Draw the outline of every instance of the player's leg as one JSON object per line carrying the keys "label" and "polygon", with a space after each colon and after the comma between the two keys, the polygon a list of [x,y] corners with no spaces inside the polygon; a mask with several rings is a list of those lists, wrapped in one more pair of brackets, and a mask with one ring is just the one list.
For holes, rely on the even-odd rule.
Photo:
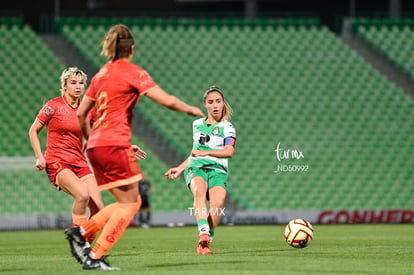
{"label": "player's leg", "polygon": [[209,215],[208,219],[210,227],[210,239],[211,241],[214,237],[214,231],[216,227],[217,227],[220,221],[222,215],[224,215],[224,204],[227,192],[225,188],[221,186],[215,186],[209,190],[209,194],[210,208]]}
{"label": "player's leg", "polygon": [[227,174],[220,171],[214,170],[212,169],[208,171],[208,178],[209,190],[208,192],[210,204],[209,218],[208,219],[210,227],[210,241],[212,241],[214,237],[215,233],[215,229],[218,225],[220,221],[221,216],[224,215],[224,204],[227,193]]}
{"label": "player's leg", "polygon": [[89,195],[89,204],[88,204],[90,211],[90,215],[91,217],[101,210],[104,206],[102,199],[101,192],[99,191],[97,183],[95,177],[91,174],[81,178],[81,181],[86,185]]}
{"label": "player's leg", "polygon": [[150,198],[151,197],[147,196],[147,202],[146,215],[146,219],[149,226],[151,223],[151,217],[152,219],[151,214],[152,216],[151,207]]}
{"label": "player's leg", "polygon": [[92,250],[93,254],[93,258],[98,259],[102,258],[109,249],[120,239],[131,220],[140,208],[141,201],[139,200],[137,195],[138,191],[138,182],[124,186],[116,187],[110,190],[117,201],[117,205],[109,219],[104,226],[102,232],[98,238]]}
{"label": "player's leg", "polygon": [[198,227],[199,235],[204,234],[208,234],[209,230],[209,227],[207,219],[208,217],[208,211],[206,202],[207,184],[201,176],[197,176],[191,179],[190,188],[194,198],[193,202],[194,212],[196,219]]}
{"label": "player's leg", "polygon": [[[87,209],[89,201],[89,195],[88,190],[86,186],[72,170],[68,168],[64,168],[58,172],[56,176],[56,185],[65,192],[69,194],[74,198],[74,202],[72,208],[72,218],[74,226],[83,226],[88,222],[87,213]],[[72,241],[68,238],[72,254],[79,263],[81,263],[87,258],[84,251],[88,251],[90,248],[89,242],[84,242],[80,245],[74,245]],[[73,230],[80,227],[74,227],[67,230]],[[65,230],[65,234],[67,233]]]}
{"label": "player's leg", "polygon": [[[86,186],[88,190],[89,197],[89,201],[88,205],[90,213],[90,215],[89,219],[91,218],[100,211],[104,207],[101,194],[98,188],[97,183],[95,177],[91,174],[88,175],[83,177],[82,176],[81,180]],[[85,238],[87,242],[92,243],[95,239],[97,235],[100,231],[96,229],[96,230],[91,231],[91,235],[90,233],[87,238]]]}
{"label": "player's leg", "polygon": [[213,253],[209,250],[210,242],[210,238],[209,231],[210,229],[208,221],[208,212],[206,200],[206,195],[208,186],[206,182],[202,176],[196,176],[191,179],[190,185],[190,189],[193,195],[194,199],[194,205],[193,203],[194,210],[194,214],[196,218],[198,228],[199,238],[197,249],[197,254],[209,254]]}
{"label": "player's leg", "polygon": [[[119,240],[129,223],[131,219],[139,209],[141,201],[138,195],[138,180],[140,180],[140,173],[139,168],[131,148],[113,147],[99,147],[88,150],[88,156],[91,163],[94,168],[96,178],[99,182],[100,186],[107,185],[113,196],[116,198],[117,202],[105,207],[92,217],[84,227],[76,229],[82,233],[66,230],[65,232],[72,246],[81,247],[87,236],[96,230],[102,230],[92,249],[91,253],[86,254],[87,256],[83,264],[83,269],[98,269],[102,270],[115,269],[105,262],[104,254]],[[118,186],[116,185],[122,182],[127,185]]]}
{"label": "player's leg", "polygon": [[149,207],[148,208],[147,207],[145,211],[146,217],[145,216],[146,223],[149,227],[151,223],[151,208]]}
{"label": "player's leg", "polygon": [[56,182],[60,189],[71,195],[75,199],[72,208],[72,214],[73,224],[83,226],[87,221],[87,209],[89,201],[89,194],[86,185],[82,184],[81,180],[68,168],[63,168],[56,176]]}
{"label": "player's leg", "polygon": [[149,203],[148,196],[146,195],[141,195],[142,202],[140,211],[139,212],[139,219],[141,227],[145,228],[149,228]]}
{"label": "player's leg", "polygon": [[[114,147],[100,147],[87,150],[88,157],[94,169],[95,180],[101,185],[111,184],[121,180],[125,180],[125,174],[130,174],[131,177],[139,173],[139,168],[132,151],[124,148]],[[116,212],[119,207],[118,202],[106,206],[96,214],[90,218],[89,222],[82,228],[86,231],[82,234],[86,238],[92,236],[104,228],[104,227],[112,216],[114,212]],[[92,198],[96,198],[97,202],[100,198],[100,194],[96,194],[96,192],[92,187],[91,196]],[[125,171],[125,167],[134,168],[133,172],[129,171]],[[138,200],[139,194],[134,194],[136,200]]]}

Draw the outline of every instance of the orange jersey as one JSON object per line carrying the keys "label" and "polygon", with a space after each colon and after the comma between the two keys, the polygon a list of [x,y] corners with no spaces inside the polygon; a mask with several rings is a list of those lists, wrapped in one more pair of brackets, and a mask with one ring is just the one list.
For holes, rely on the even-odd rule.
{"label": "orange jersey", "polygon": [[47,163],[59,162],[81,167],[88,166],[84,155],[82,151],[82,135],[76,114],[77,110],[77,107],[72,107],[66,100],[64,96],[61,96],[50,100],[44,105],[37,115],[37,119],[47,127],[47,140],[45,158]]}
{"label": "orange jersey", "polygon": [[146,71],[134,64],[122,59],[118,59],[104,65],[96,75],[92,78],[91,83],[85,95],[87,97],[95,102],[94,119],[93,127],[88,140],[88,149],[103,146],[112,146],[129,147],[131,138],[131,124],[135,106],[139,99],[140,95],[145,94],[148,90],[157,86]]}

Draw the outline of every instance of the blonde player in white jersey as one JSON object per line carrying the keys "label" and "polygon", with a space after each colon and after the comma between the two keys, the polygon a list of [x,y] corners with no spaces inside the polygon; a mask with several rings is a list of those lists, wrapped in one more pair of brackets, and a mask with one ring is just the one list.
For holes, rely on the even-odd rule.
{"label": "blonde player in white jersey", "polygon": [[[208,117],[198,119],[193,122],[193,144],[192,151],[189,157],[177,167],[169,169],[164,175],[171,179],[175,179],[184,171],[185,180],[194,197],[194,207],[192,213],[195,217],[198,225],[199,238],[197,249],[197,254],[210,254],[214,253],[210,249],[210,243],[214,236],[214,231],[217,226],[224,211],[223,207],[227,192],[228,158],[232,157],[234,153],[236,138],[236,131],[232,124],[228,121],[230,117],[232,110],[229,104],[225,100],[223,91],[218,86],[211,86],[205,92],[203,97],[204,105],[208,112]],[[209,200],[209,210],[207,207],[207,200]]]}

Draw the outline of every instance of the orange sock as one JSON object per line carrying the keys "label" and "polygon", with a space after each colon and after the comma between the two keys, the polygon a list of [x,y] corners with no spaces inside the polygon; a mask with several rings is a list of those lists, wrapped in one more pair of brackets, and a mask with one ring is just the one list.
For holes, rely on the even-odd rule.
{"label": "orange sock", "polygon": [[80,214],[82,215],[72,213],[72,220],[74,225],[77,226],[82,226],[87,223],[87,216],[86,212],[85,214]]}
{"label": "orange sock", "polygon": [[92,245],[92,244],[96,238],[97,234],[98,236],[99,231],[95,231],[91,233],[86,237],[84,237],[87,242]]}
{"label": "orange sock", "polygon": [[118,203],[117,210],[114,211],[111,217],[105,225],[101,234],[97,240],[95,245],[92,250],[95,259],[101,258],[120,238],[123,234],[129,223],[131,219],[138,211],[140,206],[140,201],[135,203]]}
{"label": "orange sock", "polygon": [[85,240],[91,243],[92,243],[95,238],[99,232],[102,229],[113,213],[117,208],[118,203],[113,203],[106,206],[93,216],[90,219],[86,224],[82,225],[82,227],[86,232],[86,233],[82,235],[84,236]]}
{"label": "orange sock", "polygon": [[[95,222],[96,221],[91,220],[85,225],[81,227],[84,229],[85,229],[86,233],[83,234],[83,236],[88,243],[89,241],[90,245],[95,239],[100,230],[100,229]],[[89,230],[86,230],[87,229]]]}

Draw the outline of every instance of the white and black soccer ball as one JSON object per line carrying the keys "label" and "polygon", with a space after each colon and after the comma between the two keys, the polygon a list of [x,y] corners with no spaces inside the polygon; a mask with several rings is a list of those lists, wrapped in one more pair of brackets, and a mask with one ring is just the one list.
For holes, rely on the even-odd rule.
{"label": "white and black soccer ball", "polygon": [[304,248],[308,246],[311,242],[314,236],[314,231],[312,225],[307,221],[303,219],[293,219],[285,226],[284,237],[287,243],[291,246],[295,248]]}

